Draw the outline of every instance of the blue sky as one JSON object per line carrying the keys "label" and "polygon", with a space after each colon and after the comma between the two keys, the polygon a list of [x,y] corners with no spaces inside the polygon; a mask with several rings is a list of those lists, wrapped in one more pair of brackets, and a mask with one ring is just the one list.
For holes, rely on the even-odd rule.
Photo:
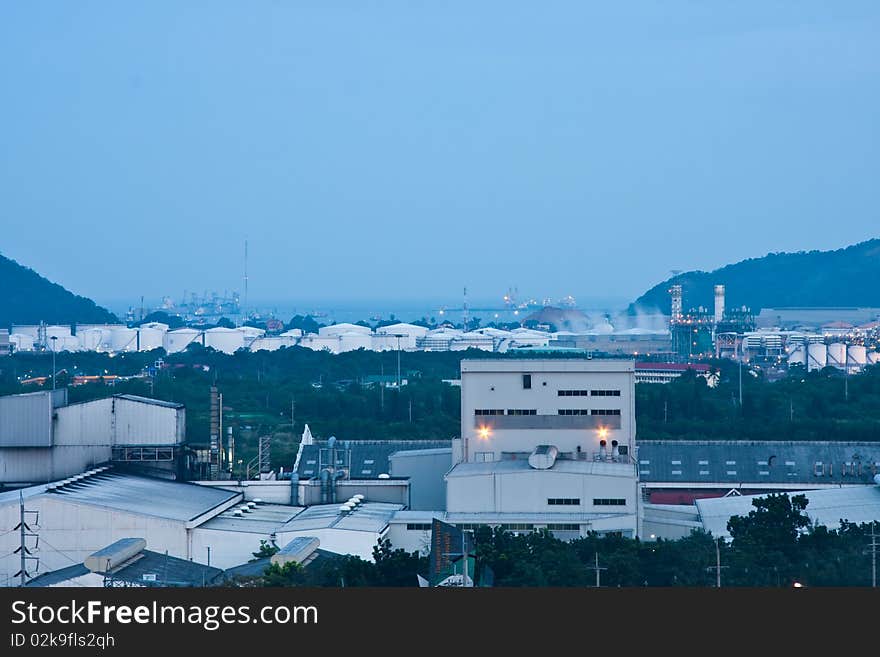
{"label": "blue sky", "polygon": [[674,269],[707,269],[773,251],[836,248],[878,235],[877,174],[880,162],[880,2],[757,2],[331,2],[47,2],[31,1],[0,4],[0,251],[80,293],[101,300],[179,295],[185,290],[241,289],[244,239],[249,242],[252,299],[458,299],[465,284],[474,299],[497,299],[512,285],[524,295],[633,298]]}

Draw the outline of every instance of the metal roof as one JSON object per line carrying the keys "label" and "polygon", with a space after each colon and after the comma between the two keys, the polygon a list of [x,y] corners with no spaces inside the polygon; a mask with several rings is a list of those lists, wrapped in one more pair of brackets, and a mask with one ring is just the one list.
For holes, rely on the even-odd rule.
{"label": "metal roof", "polygon": [[[377,441],[349,441],[351,453],[350,479],[377,479],[379,474],[390,474],[389,457],[393,454],[408,450],[443,449],[451,449],[451,440],[399,440]],[[297,473],[300,479],[310,479],[319,477],[320,450],[326,448],[326,441],[321,441],[311,445],[302,445],[302,453],[298,464]],[[342,458],[342,441],[337,441],[338,458]]]}
{"label": "metal roof", "polygon": [[403,505],[386,503],[367,502],[359,505],[352,511],[345,513],[339,512],[340,504],[331,504],[317,505],[309,507],[278,529],[278,532],[294,532],[324,529],[338,529],[379,533],[388,524],[395,513],[403,509]]}
{"label": "metal roof", "polygon": [[[880,519],[880,486],[847,486],[838,488],[789,493],[789,495],[803,494],[808,498],[808,502],[805,512],[814,523],[824,525],[832,529],[837,528],[841,519],[859,524]],[[716,536],[729,536],[726,526],[730,517],[735,515],[746,516],[753,510],[752,500],[763,495],[749,495],[699,499],[695,501],[704,528]]]}
{"label": "metal roof", "polygon": [[91,476],[45,493],[73,503],[98,506],[133,513],[181,521],[193,520],[227,503],[241,498],[242,494],[217,488],[124,474],[115,474],[107,472]]}
{"label": "metal roof", "polygon": [[[200,587],[212,583],[223,574],[223,570],[187,560],[148,550],[143,550],[132,560],[111,574],[114,580],[135,583],[145,586],[171,586]],[[27,587],[43,587],[55,585],[92,572],[82,564],[78,564],[41,575],[28,582]]]}
{"label": "metal roof", "polygon": [[728,484],[751,483],[779,483],[840,484],[871,483],[880,465],[880,442],[784,441],[658,441],[639,441],[637,454],[640,479],[643,483],[666,483],[687,482]]}
{"label": "metal roof", "polygon": [[129,394],[117,394],[112,396],[115,398],[169,408],[181,409],[185,407],[183,403],[178,403],[162,400],[150,398]]}
{"label": "metal roof", "polygon": [[506,459],[492,462],[468,462],[455,465],[451,471],[446,474],[446,478],[513,473],[520,472],[565,473],[573,474],[629,477],[633,477],[633,466],[625,463],[613,463],[601,461],[557,459],[551,468],[540,470],[531,467],[526,459]]}
{"label": "metal roof", "polygon": [[260,503],[250,511],[239,516],[234,513],[240,505],[234,505],[208,521],[200,525],[199,529],[217,530],[250,533],[270,534],[302,512],[305,507]]}

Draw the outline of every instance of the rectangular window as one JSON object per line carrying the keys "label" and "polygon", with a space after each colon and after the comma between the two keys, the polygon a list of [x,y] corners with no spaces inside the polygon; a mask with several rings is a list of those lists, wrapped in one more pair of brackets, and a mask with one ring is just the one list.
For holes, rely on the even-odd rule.
{"label": "rectangular window", "polygon": [[504,409],[475,409],[474,414],[479,416],[481,415],[485,416],[504,415]]}
{"label": "rectangular window", "polygon": [[429,531],[432,529],[432,525],[429,523],[407,523],[406,527],[408,531]]}
{"label": "rectangular window", "polygon": [[619,397],[622,391],[619,390],[592,390],[590,394],[593,396],[615,396]]}
{"label": "rectangular window", "polygon": [[548,505],[555,505],[576,506],[580,505],[580,498],[548,498]]}
{"label": "rectangular window", "polygon": [[494,462],[494,452],[476,452],[474,456],[475,462]]}
{"label": "rectangular window", "polygon": [[558,396],[562,397],[567,396],[589,396],[589,390],[558,390],[557,392]]}
{"label": "rectangular window", "polygon": [[594,506],[626,506],[626,499],[622,498],[594,498],[593,503]]}
{"label": "rectangular window", "polygon": [[536,409],[507,409],[507,415],[525,416],[530,415],[537,415]]}
{"label": "rectangular window", "polygon": [[558,409],[558,415],[590,415],[590,411],[587,409]]}
{"label": "rectangular window", "polygon": [[591,409],[591,415],[598,416],[617,416],[621,415],[620,409]]}
{"label": "rectangular window", "polygon": [[531,389],[531,382],[532,384],[531,375],[529,374],[523,374],[522,377],[522,381],[523,389]]}
{"label": "rectangular window", "polygon": [[546,525],[546,528],[551,531],[579,531],[580,527],[578,524],[560,523],[552,523]]}

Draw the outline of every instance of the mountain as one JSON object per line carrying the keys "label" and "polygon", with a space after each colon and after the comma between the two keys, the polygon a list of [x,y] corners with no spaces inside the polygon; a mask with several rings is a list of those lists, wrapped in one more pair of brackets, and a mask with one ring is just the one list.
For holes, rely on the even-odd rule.
{"label": "mountain", "polygon": [[42,321],[52,324],[93,323],[119,323],[119,319],[112,313],[96,304],[90,299],[73,294],[61,286],[51,282],[30,269],[21,265],[15,261],[0,255],[0,327],[8,328],[13,324],[36,324]]}
{"label": "mountain", "polygon": [[763,257],[748,259],[710,272],[696,271],[679,274],[653,287],[635,301],[629,308],[630,313],[659,311],[669,315],[670,309],[669,287],[674,284],[682,284],[684,311],[701,306],[711,310],[714,304],[713,285],[718,284],[726,285],[726,307],[748,306],[756,313],[767,307],[840,307],[845,306],[880,307],[880,239],[876,238],[838,250],[789,253],[771,253]]}

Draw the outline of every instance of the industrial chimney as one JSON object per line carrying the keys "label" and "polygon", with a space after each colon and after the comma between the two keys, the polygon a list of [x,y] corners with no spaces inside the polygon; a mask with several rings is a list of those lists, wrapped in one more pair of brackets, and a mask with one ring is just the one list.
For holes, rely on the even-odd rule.
{"label": "industrial chimney", "polygon": [[714,321],[717,326],[723,319],[725,310],[725,285],[714,285],[714,292],[715,301],[714,310]]}
{"label": "industrial chimney", "polygon": [[671,286],[670,290],[671,298],[671,322],[676,323],[680,322],[682,318],[682,287],[679,283]]}

